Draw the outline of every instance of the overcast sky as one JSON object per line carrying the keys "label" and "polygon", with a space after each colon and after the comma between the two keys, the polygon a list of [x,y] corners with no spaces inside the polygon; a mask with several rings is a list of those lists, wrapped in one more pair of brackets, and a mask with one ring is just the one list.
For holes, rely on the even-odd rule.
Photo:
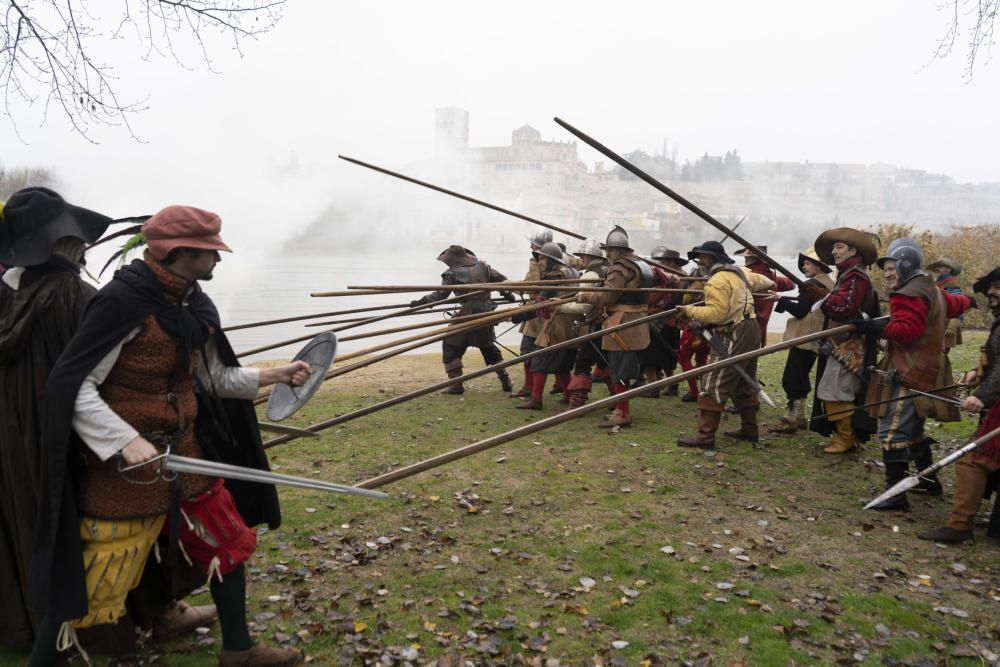
{"label": "overcast sky", "polygon": [[[54,110],[41,127],[38,108],[18,111],[20,141],[6,121],[0,124],[0,160],[7,166],[30,164],[55,168],[67,199],[117,215],[151,212],[169,203],[188,203],[220,211],[226,220],[240,219],[240,235],[260,237],[274,229],[281,236],[302,225],[344,191],[380,196],[372,176],[336,159],[338,152],[396,167],[433,153],[435,107],[459,106],[469,110],[472,145],[507,145],[513,128],[529,122],[547,138],[570,139],[550,118],[560,116],[621,153],[639,147],[655,153],[665,140],[679,145],[680,160],[737,149],[744,160],[882,162],[949,174],[960,182],[1000,181],[996,116],[1000,103],[1000,63],[980,65],[971,83],[964,79],[964,41],[947,60],[931,60],[947,21],[936,0],[812,2],[416,2],[328,2],[289,0],[281,24],[258,40],[245,42],[241,59],[222,38],[212,40],[217,73],[208,72],[192,51],[187,70],[164,58],[140,61],[141,48],[120,44],[94,53],[116,58],[122,98],[149,97],[149,110],[132,119],[141,144],[119,129],[95,130],[96,146],[73,134]],[[91,0],[92,14],[120,4]],[[591,165],[598,155],[581,147],[580,156]]]}

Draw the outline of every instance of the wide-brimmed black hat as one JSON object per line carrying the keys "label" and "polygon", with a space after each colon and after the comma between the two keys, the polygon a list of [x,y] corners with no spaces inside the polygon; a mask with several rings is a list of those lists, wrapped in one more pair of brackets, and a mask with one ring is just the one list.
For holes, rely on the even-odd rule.
{"label": "wide-brimmed black hat", "polygon": [[677,250],[670,249],[665,246],[658,246],[652,250],[650,255],[652,259],[662,263],[669,263],[674,264],[677,268],[682,267],[687,264],[689,260],[683,258]]}
{"label": "wide-brimmed black hat", "polygon": [[990,286],[994,282],[1000,282],[1000,267],[998,267],[993,269],[990,273],[977,279],[973,286],[973,291],[985,295]]}
{"label": "wide-brimmed black hat", "polygon": [[451,267],[458,266],[466,266],[475,264],[478,260],[474,252],[460,245],[451,245],[439,254],[437,260],[442,262]]}
{"label": "wide-brimmed black hat", "polygon": [[731,264],[735,261],[727,255],[722,244],[717,241],[711,240],[705,242],[699,246],[697,246],[687,253],[690,260],[697,261],[697,256],[702,254],[714,257],[718,262]]}
{"label": "wide-brimmed black hat", "polygon": [[13,194],[0,211],[0,264],[7,266],[33,266],[44,264],[51,256],[53,247],[60,238],[69,237],[78,238],[89,244],[97,240],[112,222],[111,218],[87,209],[69,204],[57,193],[44,187],[32,187],[19,190]]}

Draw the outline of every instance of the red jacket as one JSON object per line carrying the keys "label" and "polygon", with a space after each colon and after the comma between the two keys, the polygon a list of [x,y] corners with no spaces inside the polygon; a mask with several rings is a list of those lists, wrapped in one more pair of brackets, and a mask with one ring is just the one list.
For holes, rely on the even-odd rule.
{"label": "red jacket", "polygon": [[[899,294],[892,294],[889,299],[890,305],[890,321],[885,327],[882,334],[883,338],[905,345],[910,345],[918,340],[926,328],[929,306],[922,298],[906,296]],[[954,294],[941,290],[944,301],[947,318],[955,318],[962,314],[973,305],[971,297],[963,294]]]}
{"label": "red jacket", "polygon": [[[775,282],[775,287],[774,291],[781,292],[792,290],[795,285],[789,278],[779,274],[762,261],[758,261],[746,267],[753,272],[764,276]],[[762,297],[754,297],[754,301],[757,315],[757,319],[763,321],[765,326],[771,315],[775,302],[767,300]]]}

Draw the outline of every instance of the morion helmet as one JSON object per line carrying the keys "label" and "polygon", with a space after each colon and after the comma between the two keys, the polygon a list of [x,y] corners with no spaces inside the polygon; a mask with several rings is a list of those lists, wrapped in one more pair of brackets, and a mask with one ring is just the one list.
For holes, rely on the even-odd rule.
{"label": "morion helmet", "polygon": [[553,241],[553,233],[551,229],[541,228],[533,232],[529,239],[532,245],[540,247],[546,243]]}
{"label": "morion helmet", "polygon": [[892,260],[896,262],[896,271],[899,277],[899,285],[903,284],[916,275],[922,274],[921,268],[923,261],[923,250],[919,243],[909,238],[900,238],[891,242],[885,255],[876,259],[876,264],[883,269],[885,261]]}
{"label": "morion helmet", "polygon": [[550,241],[550,242],[545,243],[536,251],[539,257],[547,257],[562,265],[567,265],[562,252],[557,244]]}
{"label": "morion helmet", "polygon": [[578,255],[585,255],[593,257],[603,258],[605,256],[600,243],[597,239],[591,238],[587,238],[581,242],[580,246],[576,253]]}
{"label": "morion helmet", "polygon": [[605,249],[620,249],[628,251],[632,251],[627,232],[621,227],[616,225],[609,233],[602,247]]}

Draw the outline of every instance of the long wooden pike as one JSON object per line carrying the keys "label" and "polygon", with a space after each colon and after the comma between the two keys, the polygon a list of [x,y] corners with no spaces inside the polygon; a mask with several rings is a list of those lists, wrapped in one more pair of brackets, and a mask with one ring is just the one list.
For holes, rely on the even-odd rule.
{"label": "long wooden pike", "polygon": [[[366,319],[329,330],[336,332],[380,321],[394,317],[424,310],[443,304],[470,297],[479,292],[472,292],[456,298],[452,298],[429,302],[384,315]],[[287,345],[312,339],[319,334],[314,333],[247,350],[236,354],[237,357],[247,356]]]}
{"label": "long wooden pike", "polygon": [[[644,325],[656,320],[675,315],[679,310],[677,308],[656,313],[622,324],[591,332],[560,343],[555,344],[487,366],[481,369],[470,371],[456,378],[449,378],[442,381],[360,409],[308,426],[306,430],[317,432],[379,411],[469,380],[496,372],[505,368],[523,363],[543,354],[580,345],[598,338],[616,333],[632,327]],[[264,443],[264,447],[272,447],[294,439],[294,434],[287,437],[278,437]]]}
{"label": "long wooden pike", "polygon": [[[410,317],[427,315],[450,314],[454,315],[457,311],[456,307],[452,306],[438,309],[429,310],[415,313],[408,313],[396,317]],[[367,318],[350,318],[346,319],[307,323],[302,326],[309,327],[332,326],[357,322]]]}
{"label": "long wooden pike", "polygon": [[692,212],[720,231],[730,236],[741,245],[754,253],[773,268],[787,277],[794,283],[800,287],[804,285],[804,281],[799,277],[735,232],[734,228],[728,227],[700,208],[673,190],[621,156],[560,118],[556,117],[554,121],[575,136],[589,145],[662,193],[666,195]]}
{"label": "long wooden pike", "polygon": [[[435,191],[475,204],[479,205],[552,230],[580,240],[585,240],[585,236],[573,231],[565,229],[543,221],[470,196],[466,195],[381,167],[360,160],[343,155],[337,155],[340,159]],[[637,256],[641,260],[666,272],[681,275],[686,275],[678,270],[648,258]]]}
{"label": "long wooden pike", "polygon": [[[271,325],[328,317],[403,308],[410,308],[409,303],[402,303],[358,308],[334,311],[297,316],[293,316],[236,325],[224,328],[226,332]],[[466,294],[449,300],[451,303],[466,299]],[[365,318],[357,318],[356,322]],[[497,299],[490,299],[497,302]]]}
{"label": "long wooden pike", "polygon": [[[531,312],[544,308],[557,306],[573,301],[569,299],[552,299],[541,303],[534,303],[502,311],[494,311],[493,315],[473,322],[447,327],[440,331],[436,330],[405,339],[389,342],[367,349],[340,356],[335,360],[338,363],[359,357],[366,357],[370,354],[406,343],[402,347],[344,366],[339,366],[328,371],[324,378],[325,381],[420,347],[443,340],[448,337],[459,333],[463,333],[509,318],[511,314]],[[269,390],[259,395],[254,401],[254,406],[266,401],[270,394]]]}
{"label": "long wooden pike", "polygon": [[[629,292],[652,293],[700,293],[704,291],[678,288],[622,288],[585,285],[581,286],[571,285],[552,285],[540,284],[529,287],[530,291],[591,292]],[[427,291],[434,286],[422,285],[414,285],[412,286],[387,286],[381,289],[382,293],[388,294],[422,292]],[[455,291],[471,290],[480,291],[484,289],[484,284],[470,284],[466,285],[448,285]],[[343,296],[343,292],[313,292],[311,296],[317,297],[334,296]]]}
{"label": "long wooden pike", "polygon": [[715,362],[599,400],[584,405],[541,420],[533,422],[512,430],[366,480],[356,486],[363,488],[373,489],[452,462],[519,438],[560,424],[598,410],[611,408],[620,401],[640,396],[644,393],[663,388],[739,362],[746,361],[808,342],[855,330],[853,325],[843,325],[737,355]]}
{"label": "long wooden pike", "polygon": [[393,328],[385,329],[342,337],[338,337],[338,342],[345,342],[356,340],[409,331],[415,329],[446,325],[453,326],[460,324],[474,323],[497,312],[495,311],[485,311],[487,312],[454,317],[446,321],[438,320],[427,322],[422,322]]}

